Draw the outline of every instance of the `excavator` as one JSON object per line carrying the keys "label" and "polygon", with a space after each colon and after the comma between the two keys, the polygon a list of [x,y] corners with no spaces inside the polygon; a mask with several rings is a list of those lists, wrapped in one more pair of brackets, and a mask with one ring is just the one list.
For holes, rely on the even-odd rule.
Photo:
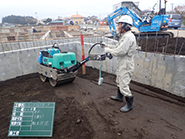
{"label": "excavator", "polygon": [[[169,32],[167,31],[168,27],[168,17],[166,14],[165,9],[167,8],[162,8],[162,10],[160,6],[160,10],[158,14],[156,16],[154,13],[154,7],[157,5],[155,4],[152,11],[142,18],[131,9],[129,9],[125,6],[121,7],[117,9],[112,13],[108,15],[108,22],[111,34],[116,39],[118,35],[116,31],[115,22],[114,23],[115,18],[116,18],[123,15],[129,15],[133,20],[133,24],[139,31],[139,33],[132,32],[135,34],[136,38],[138,37],[142,38],[146,38],[146,37],[150,38],[159,37],[157,38],[164,37],[172,37],[175,35],[171,32]],[[165,0],[165,4],[166,4],[166,0]]]}

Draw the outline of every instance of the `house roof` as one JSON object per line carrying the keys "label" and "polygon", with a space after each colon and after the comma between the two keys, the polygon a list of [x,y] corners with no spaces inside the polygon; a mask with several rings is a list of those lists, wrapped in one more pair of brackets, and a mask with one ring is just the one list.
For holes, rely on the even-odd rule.
{"label": "house roof", "polygon": [[50,23],[63,23],[63,21],[53,21]]}
{"label": "house roof", "polygon": [[78,18],[83,17],[85,16],[77,15],[72,15],[72,18]]}
{"label": "house roof", "polygon": [[64,19],[71,19],[71,17],[64,17]]}

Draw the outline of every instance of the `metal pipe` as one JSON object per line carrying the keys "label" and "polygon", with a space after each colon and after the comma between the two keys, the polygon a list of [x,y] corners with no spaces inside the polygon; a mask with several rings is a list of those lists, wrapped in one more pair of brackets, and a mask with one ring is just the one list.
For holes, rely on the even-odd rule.
{"label": "metal pipe", "polygon": [[159,13],[161,9],[161,0],[159,0]]}
{"label": "metal pipe", "polygon": [[164,14],[166,14],[166,2],[168,1],[164,0],[165,9]]}

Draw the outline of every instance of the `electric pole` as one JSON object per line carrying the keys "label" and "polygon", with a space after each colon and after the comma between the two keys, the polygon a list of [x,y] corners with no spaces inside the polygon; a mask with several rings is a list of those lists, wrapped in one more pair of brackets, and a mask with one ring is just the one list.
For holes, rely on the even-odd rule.
{"label": "electric pole", "polygon": [[173,12],[173,7],[174,3],[171,3],[172,7],[172,14]]}

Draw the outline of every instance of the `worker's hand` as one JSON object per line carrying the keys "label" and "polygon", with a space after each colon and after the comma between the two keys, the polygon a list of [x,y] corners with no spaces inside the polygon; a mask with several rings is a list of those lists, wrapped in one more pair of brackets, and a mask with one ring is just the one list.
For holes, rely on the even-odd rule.
{"label": "worker's hand", "polygon": [[107,47],[104,48],[105,53],[110,53],[111,51],[111,49]]}
{"label": "worker's hand", "polygon": [[104,42],[100,42],[100,47],[105,48],[106,46],[106,44]]}

